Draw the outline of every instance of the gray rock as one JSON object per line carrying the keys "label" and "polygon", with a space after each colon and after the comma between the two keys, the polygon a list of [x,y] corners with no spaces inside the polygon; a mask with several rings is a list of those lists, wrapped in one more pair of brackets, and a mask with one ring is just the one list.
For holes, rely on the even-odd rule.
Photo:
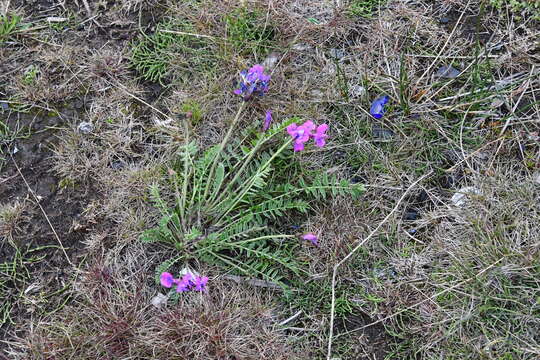
{"label": "gray rock", "polygon": [[372,128],[372,133],[374,138],[385,140],[387,140],[393,138],[395,134],[392,130],[381,127],[375,124]]}
{"label": "gray rock", "polygon": [[455,78],[460,75],[460,71],[451,66],[442,66],[436,71],[437,72],[433,75],[438,78],[446,78],[451,79]]}
{"label": "gray rock", "polygon": [[84,134],[88,134],[92,132],[94,128],[93,124],[88,122],[81,122],[78,126],[77,130],[81,133]]}
{"label": "gray rock", "polygon": [[443,17],[439,19],[440,23],[445,24],[449,23],[450,22],[450,18],[445,16],[446,17]]}
{"label": "gray rock", "polygon": [[154,307],[159,308],[165,304],[166,304],[168,297],[160,293],[159,294],[152,298],[151,303]]}
{"label": "gray rock", "polygon": [[346,54],[344,50],[339,49],[335,48],[331,48],[333,49],[330,49],[330,56],[331,56],[336,59],[339,60],[345,57]]}
{"label": "gray rock", "polygon": [[357,97],[359,97],[365,94],[366,92],[365,88],[359,85],[353,85],[349,87],[349,95],[354,98]]}
{"label": "gray rock", "polygon": [[481,194],[480,190],[476,187],[471,186],[467,187],[462,188],[452,196],[451,201],[454,205],[460,207],[464,205],[469,201],[472,196],[476,196],[481,195]]}

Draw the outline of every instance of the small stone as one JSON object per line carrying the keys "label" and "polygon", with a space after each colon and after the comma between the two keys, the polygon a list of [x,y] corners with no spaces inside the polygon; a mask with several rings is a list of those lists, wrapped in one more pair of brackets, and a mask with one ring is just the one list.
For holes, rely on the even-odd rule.
{"label": "small stone", "polygon": [[421,191],[417,197],[416,201],[422,203],[428,200],[429,199],[429,195],[428,194],[425,190],[421,190]]}
{"label": "small stone", "polygon": [[449,175],[445,175],[440,178],[440,184],[442,188],[446,189],[450,189],[456,187],[462,178],[462,176],[461,175],[457,175],[447,174]]}
{"label": "small stone", "polygon": [[115,161],[111,163],[111,168],[117,170],[123,169],[125,166],[125,164],[123,162],[119,161]]}
{"label": "small stone", "polygon": [[443,17],[439,19],[439,22],[443,24],[446,24],[450,22],[450,18],[448,17]]}
{"label": "small stone", "polygon": [[159,294],[152,298],[151,303],[154,307],[159,308],[165,304],[166,304],[168,297],[160,293]]}
{"label": "small stone", "polygon": [[352,177],[350,181],[353,184],[364,183],[366,182],[364,178],[360,176],[356,175]]}
{"label": "small stone", "polygon": [[349,87],[349,93],[350,97],[354,98],[359,97],[365,94],[366,92],[365,88],[363,86],[357,85],[351,85],[353,86]]}
{"label": "small stone", "polygon": [[25,296],[26,295],[38,292],[41,288],[41,286],[37,284],[34,283],[34,284],[29,285],[25,291],[24,292]]}
{"label": "small stone", "polygon": [[88,122],[81,122],[78,126],[78,128],[77,128],[79,132],[84,134],[88,134],[92,132],[94,128],[93,124],[92,124]]}
{"label": "small stone", "polygon": [[470,200],[471,196],[478,195],[482,194],[481,193],[479,189],[471,186],[472,187],[464,187],[462,188],[452,196],[451,201],[454,205],[460,207],[464,205]]}
{"label": "small stone", "polygon": [[440,78],[446,78],[451,79],[455,78],[460,75],[460,71],[451,66],[441,66],[436,72],[433,76]]}
{"label": "small stone", "polygon": [[84,106],[84,102],[80,99],[76,99],[73,103],[73,107],[78,110],[81,110]]}
{"label": "small stone", "polygon": [[374,138],[385,140],[387,140],[393,138],[395,134],[393,131],[376,125],[375,124],[372,128],[372,133]]}
{"label": "small stone", "polygon": [[54,23],[58,23],[65,22],[69,20],[68,18],[61,17],[57,17],[51,16],[53,17],[47,17],[46,20],[47,22]]}
{"label": "small stone", "polygon": [[310,47],[310,46],[304,43],[297,43],[299,44],[295,44],[292,46],[292,50],[299,51],[305,51],[311,48]]}
{"label": "small stone", "polygon": [[329,52],[330,52],[330,56],[338,60],[339,60],[345,57],[345,51],[340,49],[335,48],[331,48]]}
{"label": "small stone", "polygon": [[491,105],[492,108],[497,108],[501,107],[504,103],[504,98],[500,97],[495,97],[492,102]]}
{"label": "small stone", "polygon": [[413,221],[419,218],[419,213],[417,210],[413,209],[408,209],[405,213],[403,217],[403,220],[408,221]]}
{"label": "small stone", "polygon": [[263,65],[264,69],[268,71],[272,70],[276,65],[279,59],[280,54],[276,52],[273,52],[268,55],[268,56],[264,61],[262,65]]}

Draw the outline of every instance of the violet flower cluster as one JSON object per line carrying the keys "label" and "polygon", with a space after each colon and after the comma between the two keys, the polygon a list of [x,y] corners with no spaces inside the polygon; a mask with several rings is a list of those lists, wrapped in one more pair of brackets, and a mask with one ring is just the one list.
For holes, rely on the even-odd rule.
{"label": "violet flower cluster", "polygon": [[304,150],[304,144],[311,139],[313,139],[316,146],[319,147],[323,147],[326,143],[325,139],[329,136],[325,134],[329,126],[327,124],[323,124],[316,126],[310,119],[300,126],[295,123],[288,126],[287,129],[288,134],[293,138],[294,142],[293,148],[295,153],[296,152]]}
{"label": "violet flower cluster", "polygon": [[256,95],[261,96],[268,92],[269,87],[270,75],[264,74],[264,68],[262,65],[256,64],[248,70],[244,70],[240,72],[241,79],[239,83],[239,89],[234,90],[235,95],[241,95],[245,100],[249,100],[252,95]]}
{"label": "violet flower cluster", "polygon": [[161,285],[167,288],[171,288],[173,285],[177,285],[176,292],[182,292],[193,291],[204,292],[206,289],[206,285],[208,281],[208,277],[194,276],[190,273],[186,273],[182,278],[175,279],[172,274],[167,272],[163,272],[160,277],[160,281]]}

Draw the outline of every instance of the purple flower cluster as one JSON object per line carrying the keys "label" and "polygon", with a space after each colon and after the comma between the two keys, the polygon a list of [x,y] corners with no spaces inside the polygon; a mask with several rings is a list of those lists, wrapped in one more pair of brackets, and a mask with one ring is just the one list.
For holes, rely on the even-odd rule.
{"label": "purple flower cluster", "polygon": [[248,70],[244,70],[240,72],[241,79],[239,83],[239,89],[234,90],[234,93],[237,95],[243,96],[244,100],[250,99],[253,94],[261,96],[268,92],[270,78],[270,75],[264,75],[264,67],[258,64],[252,67]]}
{"label": "purple flower cluster", "polygon": [[206,285],[208,281],[208,277],[194,276],[190,273],[186,273],[182,278],[176,279],[173,276],[173,275],[167,272],[163,272],[160,277],[160,281],[161,285],[167,288],[172,288],[173,284],[177,286],[176,292],[186,292],[191,290],[195,291],[204,292],[206,289]]}
{"label": "purple flower cluster", "polygon": [[304,144],[312,138],[314,139],[315,145],[319,147],[323,147],[326,143],[325,139],[329,136],[325,133],[328,128],[328,124],[323,124],[316,126],[310,119],[300,126],[295,123],[288,126],[287,129],[288,134],[294,139],[294,152],[302,151],[304,148]]}

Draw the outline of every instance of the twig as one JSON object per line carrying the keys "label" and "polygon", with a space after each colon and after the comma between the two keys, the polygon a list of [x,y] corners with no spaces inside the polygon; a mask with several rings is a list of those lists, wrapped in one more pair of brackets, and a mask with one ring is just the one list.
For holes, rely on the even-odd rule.
{"label": "twig", "polygon": [[458,287],[463,285],[468,282],[476,278],[493,267],[505,258],[501,258],[484,269],[480,271],[475,275],[435,294],[406,308],[385,317],[363,326],[349,331],[352,332],[359,331],[390,319],[394,317],[407,311],[411,310],[420,305],[426,302],[431,301],[444,294]]}
{"label": "twig", "polygon": [[125,86],[118,82],[114,83],[110,81],[103,77],[100,78],[103,80],[112,86],[113,86],[121,90],[127,95],[135,99],[166,118],[167,120],[174,121],[171,117],[166,114],[137,96],[131,93],[127,90]]}
{"label": "twig", "polygon": [[32,189],[24,176],[21,171],[17,163],[11,154],[9,154],[19,174],[23,180],[26,185],[29,192],[31,193],[44,216],[52,231],[56,238],[56,239],[60,246],[68,262],[71,266],[74,266],[66,252],[64,247],[60,239],[50,220],[40,203],[38,198],[35,193]]}
{"label": "twig", "polygon": [[1,179],[0,180],[0,184],[4,184],[3,183],[8,181],[16,177],[18,175],[13,175],[13,176]]}
{"label": "twig", "polygon": [[531,71],[527,80],[525,80],[525,84],[522,85],[523,89],[517,101],[511,110],[513,116],[509,116],[500,132],[499,137],[502,139],[490,163],[489,169],[492,167],[497,155],[502,147],[504,143],[504,134],[510,124],[511,120],[514,118],[515,112],[523,97],[525,93],[526,88],[530,86],[531,82],[530,83],[530,79],[535,69],[533,64]]}
{"label": "twig", "polygon": [[438,100],[441,102],[452,100],[480,92],[490,91],[496,89],[494,90],[498,90],[509,84],[511,84],[515,79],[524,75],[524,72],[518,73],[497,81],[495,85],[486,86],[486,87],[479,89],[444,98]]}
{"label": "twig", "polygon": [[217,40],[217,38],[213,36],[206,35],[193,33],[177,31],[168,30],[164,29],[160,29],[159,32],[169,33],[181,35],[186,35],[190,36],[206,38],[214,40]]}
{"label": "twig", "polygon": [[468,9],[469,8],[470,0],[469,0],[466,5],[464,10],[462,12],[446,41],[433,61],[424,72],[420,77],[416,83],[416,84],[420,84],[422,80],[436,63],[446,48],[449,42],[452,38],[455,32],[459,26],[463,17],[465,13]]}
{"label": "twig", "polygon": [[88,16],[92,17],[93,14],[87,1],[88,0],[82,0],[83,3],[85,8],[88,15]]}
{"label": "twig", "polygon": [[300,310],[299,311],[290,317],[286,319],[278,324],[279,326],[283,326],[292,321],[302,314],[302,312],[304,311]]}
{"label": "twig", "polygon": [[327,360],[331,359],[333,332],[335,313],[335,289],[337,272],[340,266],[344,264],[349,258],[377,233],[377,232],[390,218],[397,210],[412,188],[413,188],[424,179],[430,175],[431,175],[432,171],[422,176],[410,185],[397,202],[393,209],[390,212],[377,226],[366,238],[362,240],[340,261],[333,267],[332,282],[332,297],[331,302],[330,325],[328,343]]}
{"label": "twig", "polygon": [[490,145],[491,145],[497,142],[502,138],[500,137],[483,145],[481,147],[474,151],[469,154],[452,166],[444,171],[447,173],[453,172],[457,167],[461,165],[461,163],[466,162],[466,160],[474,156],[481,151]]}
{"label": "twig", "polygon": [[223,277],[228,280],[231,280],[239,284],[246,283],[253,286],[266,288],[277,289],[282,289],[282,287],[275,283],[269,281],[257,279],[250,279],[248,278],[235,275],[224,275]]}
{"label": "twig", "polygon": [[11,0],[8,0],[5,6],[4,14],[7,15],[8,10],[10,5]]}

